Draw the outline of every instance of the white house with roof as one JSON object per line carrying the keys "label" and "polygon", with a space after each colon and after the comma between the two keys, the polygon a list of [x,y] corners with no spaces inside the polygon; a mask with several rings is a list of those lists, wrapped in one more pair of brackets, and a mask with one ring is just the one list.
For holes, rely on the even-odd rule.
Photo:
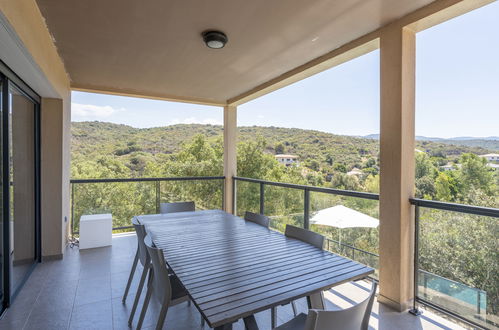
{"label": "white house with roof", "polygon": [[443,171],[451,171],[456,169],[456,167],[451,163],[447,163],[446,165],[440,166],[440,169]]}
{"label": "white house with roof", "polygon": [[489,153],[491,154],[480,155],[480,157],[486,158],[487,162],[499,162],[499,154],[495,153]]}
{"label": "white house with roof", "polygon": [[359,169],[354,167],[352,170],[347,173],[347,176],[357,176],[365,174]]}
{"label": "white house with roof", "polygon": [[487,166],[495,170],[499,170],[499,164],[489,163],[488,162]]}
{"label": "white house with roof", "polygon": [[276,156],[275,154],[275,159],[280,163],[286,166],[290,166],[298,163],[299,156],[288,154],[277,154]]}

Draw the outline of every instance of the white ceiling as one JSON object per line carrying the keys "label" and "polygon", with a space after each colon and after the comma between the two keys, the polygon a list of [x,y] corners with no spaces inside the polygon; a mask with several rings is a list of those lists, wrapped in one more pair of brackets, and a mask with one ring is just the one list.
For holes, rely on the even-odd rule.
{"label": "white ceiling", "polygon": [[[72,81],[72,87],[158,97],[197,100],[203,102],[222,103],[290,70],[341,46],[421,7],[429,4],[432,0],[193,0],[67,0],[63,1],[36,0],[55,39],[56,45]],[[225,48],[218,50],[209,49],[204,45],[200,33],[207,29],[219,29],[228,35],[229,41]]]}

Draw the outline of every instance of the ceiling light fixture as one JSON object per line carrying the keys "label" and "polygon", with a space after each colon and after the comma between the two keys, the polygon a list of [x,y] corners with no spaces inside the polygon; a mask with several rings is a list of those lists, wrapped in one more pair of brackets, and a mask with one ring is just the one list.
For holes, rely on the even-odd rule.
{"label": "ceiling light fixture", "polygon": [[227,36],[222,32],[218,31],[211,30],[209,31],[203,32],[202,35],[204,41],[207,47],[214,49],[220,49],[224,47],[228,40]]}

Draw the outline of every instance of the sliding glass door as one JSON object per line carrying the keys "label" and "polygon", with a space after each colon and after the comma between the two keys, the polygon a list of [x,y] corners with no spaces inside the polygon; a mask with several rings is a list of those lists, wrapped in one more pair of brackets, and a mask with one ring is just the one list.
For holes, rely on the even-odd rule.
{"label": "sliding glass door", "polygon": [[40,231],[39,156],[39,124],[40,110],[39,97],[14,74],[4,66],[0,64],[0,145],[1,149],[0,156],[0,266],[0,311],[9,305],[15,297],[40,258],[41,249],[40,238]]}
{"label": "sliding glass door", "polygon": [[20,89],[10,84],[9,89],[10,106],[8,119],[9,141],[10,189],[9,193],[10,209],[9,215],[10,247],[10,291],[14,293],[18,290],[37,260],[36,241],[36,216],[35,185],[36,177],[35,158],[35,128],[37,105],[22,93]]}
{"label": "sliding glass door", "polygon": [[6,82],[4,76],[0,73],[0,187],[1,185],[0,192],[0,315],[5,307],[6,303],[4,286],[6,282],[5,273],[9,271],[8,262],[8,256],[5,252],[5,246],[8,245],[8,240],[6,240],[4,233],[7,228],[6,224],[4,220],[3,211],[4,206],[3,197],[3,185],[4,187],[3,172],[3,111],[4,105],[8,103],[4,101],[4,91],[6,86]]}

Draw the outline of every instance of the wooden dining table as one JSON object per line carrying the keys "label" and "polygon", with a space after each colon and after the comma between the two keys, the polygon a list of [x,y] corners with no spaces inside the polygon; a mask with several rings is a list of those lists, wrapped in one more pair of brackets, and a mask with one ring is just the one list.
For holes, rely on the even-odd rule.
{"label": "wooden dining table", "polygon": [[138,216],[137,220],[144,225],[155,246],[163,250],[167,264],[178,278],[199,311],[210,327],[217,329],[231,329],[234,322],[243,319],[248,329],[259,329],[253,314],[299,299],[316,294],[342,283],[363,278],[375,271],[371,268],[349,259],[318,248],[301,241],[220,210],[204,210],[200,211]]}

